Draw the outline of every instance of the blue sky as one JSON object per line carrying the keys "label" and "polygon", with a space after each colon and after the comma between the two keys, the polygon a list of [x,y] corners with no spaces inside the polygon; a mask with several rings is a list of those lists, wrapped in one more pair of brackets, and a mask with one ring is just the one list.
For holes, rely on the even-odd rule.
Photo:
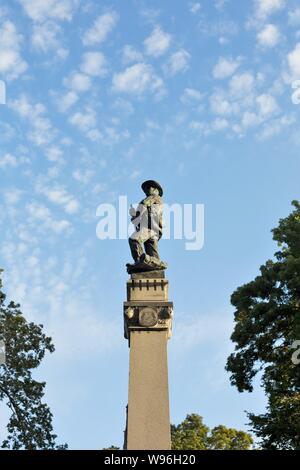
{"label": "blue sky", "polygon": [[36,375],[47,382],[46,399],[54,414],[54,425],[60,442],[68,442],[71,448],[100,448],[113,444],[122,446],[128,379],[128,348],[123,336],[122,312],[127,276],[124,265],[131,260],[126,240],[99,240],[96,236],[96,208],[101,203],[117,204],[119,195],[126,195],[131,203],[141,199],[140,184],[146,179],[158,179],[164,188],[166,203],[205,204],[205,244],[201,251],[187,251],[183,240],[162,240],[160,244],[161,257],[169,263],[170,299],[174,301],[175,313],[173,337],[169,343],[169,374],[172,423],[179,423],[189,412],[199,413],[210,427],[220,424],[246,429],[245,410],[260,412],[264,411],[265,399],[258,387],[253,394],[240,394],[231,386],[224,368],[227,356],[234,349],[229,339],[233,326],[233,309],[230,304],[230,294],[240,285],[254,278],[259,268],[276,250],[269,231],[291,210],[290,200],[299,198],[300,110],[296,80],[300,80],[300,7],[296,0],[255,0],[241,3],[236,0],[152,1],[2,0],[0,8],[0,78],[6,85],[6,104],[0,104],[1,265],[4,269],[4,289],[10,298],[20,302],[27,318],[43,324],[56,346],[56,352],[46,358]]}

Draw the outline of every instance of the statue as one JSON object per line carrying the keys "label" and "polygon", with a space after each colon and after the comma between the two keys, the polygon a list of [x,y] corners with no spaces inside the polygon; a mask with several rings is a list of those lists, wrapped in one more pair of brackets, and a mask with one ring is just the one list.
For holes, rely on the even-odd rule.
{"label": "statue", "polygon": [[151,180],[146,180],[141,186],[146,195],[135,210],[131,205],[129,212],[131,217],[131,221],[135,227],[135,230],[129,238],[129,244],[132,256],[134,260],[134,264],[126,264],[128,273],[167,269],[167,265],[160,260],[158,249],[158,242],[162,236],[162,218],[163,204],[162,200],[163,190],[158,182]]}

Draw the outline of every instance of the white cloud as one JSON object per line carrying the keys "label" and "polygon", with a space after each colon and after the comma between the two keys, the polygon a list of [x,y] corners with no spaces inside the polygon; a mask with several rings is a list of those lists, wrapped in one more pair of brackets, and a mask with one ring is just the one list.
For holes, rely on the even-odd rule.
{"label": "white cloud", "polygon": [[118,110],[118,111],[123,113],[128,116],[134,113],[134,108],[130,101],[124,99],[120,97],[119,97],[113,102],[112,107],[112,108]]}
{"label": "white cloud", "polygon": [[180,49],[180,50],[172,54],[165,66],[165,70],[168,74],[173,75],[174,75],[180,72],[184,72],[188,69],[189,59],[190,61],[191,55],[184,49]]}
{"label": "white cloud", "polygon": [[23,94],[17,99],[11,102],[10,103],[11,107],[23,118],[27,119],[31,117],[34,118],[39,116],[45,112],[45,109],[43,105],[39,103],[32,105],[26,95]]}
{"label": "white cloud", "polygon": [[133,46],[129,45],[125,45],[123,48],[122,55],[122,61],[124,64],[128,64],[134,62],[141,62],[143,59],[143,54],[135,49]]}
{"label": "white cloud", "polygon": [[257,35],[257,40],[260,45],[266,48],[270,48],[276,46],[278,43],[280,39],[280,33],[278,27],[272,24],[268,24],[264,26],[264,27]]}
{"label": "white cloud", "polygon": [[62,30],[58,22],[63,21],[71,21],[74,13],[79,4],[80,0],[49,0],[45,1],[41,0],[18,0],[24,8],[25,12],[32,21],[32,29],[31,40],[34,49],[41,53],[47,53],[50,51],[54,51],[53,57],[63,61],[68,56],[69,52],[61,43]]}
{"label": "white cloud", "polygon": [[[125,140],[129,138],[130,134],[128,130],[126,129],[123,131],[119,131],[116,127],[110,126],[106,126],[103,130],[103,134],[99,137],[105,145],[114,145],[121,141],[121,140]],[[89,134],[88,136],[90,138],[91,138]]]}
{"label": "white cloud", "polygon": [[46,112],[46,109],[44,105],[40,103],[34,104],[31,103],[26,95],[21,95],[20,97],[10,102],[9,105],[19,116],[29,122],[32,128],[28,134],[28,138],[38,146],[49,143],[52,140],[54,131],[53,127],[49,119],[45,116]]}
{"label": "white cloud", "polygon": [[61,149],[59,147],[55,146],[51,146],[50,148],[47,148],[46,153],[46,155],[49,161],[56,162],[62,161],[63,159],[63,153]]}
{"label": "white cloud", "polygon": [[204,95],[199,91],[195,89],[189,88],[185,88],[182,95],[181,94],[180,101],[184,104],[194,103],[196,102],[197,103],[202,100]]}
{"label": "white cloud", "polygon": [[49,230],[49,229],[58,234],[70,230],[71,224],[66,220],[58,220],[52,217],[50,210],[45,206],[36,202],[33,202],[26,205],[26,209],[29,215],[29,222],[34,223],[39,222],[41,229]]}
{"label": "white cloud", "polygon": [[88,129],[86,133],[87,137],[93,142],[95,142],[101,140],[103,137],[102,133],[97,129],[95,128],[91,128],[93,129]]}
{"label": "white cloud", "polygon": [[238,74],[233,76],[230,81],[229,85],[230,87],[230,91],[233,96],[237,98],[242,96],[247,95],[253,91],[255,80],[252,74],[245,72],[247,73]]}
{"label": "white cloud", "polygon": [[72,174],[73,178],[77,181],[83,184],[85,184],[89,183],[94,174],[95,173],[91,170],[86,169],[86,170],[78,168],[79,169],[74,170]]}
{"label": "white cloud", "polygon": [[272,120],[271,121],[266,123],[261,131],[257,134],[257,138],[262,141],[266,140],[275,136],[279,134],[286,128],[293,124],[295,121],[293,117],[286,116],[282,116],[282,117]]}
{"label": "white cloud", "polygon": [[264,77],[257,74],[255,77],[251,72],[247,72],[234,75],[230,80],[228,89],[217,89],[210,97],[210,103],[211,111],[221,117],[202,129],[202,133],[207,132],[205,133],[216,131],[228,129],[240,137],[244,137],[246,129],[264,125],[280,113],[280,108],[275,98],[271,92],[267,92],[258,94],[259,87],[263,82]]}
{"label": "white cloud", "polygon": [[4,198],[7,205],[13,205],[17,204],[20,200],[23,193],[23,191],[22,191],[17,188],[10,188],[4,192]]}
{"label": "white cloud", "polygon": [[104,137],[97,127],[97,120],[95,111],[92,108],[88,107],[82,112],[80,111],[76,112],[70,116],[69,121],[70,123],[82,131],[91,141],[95,142],[100,140]]}
{"label": "white cloud", "polygon": [[256,99],[256,101],[259,107],[259,114],[264,118],[271,116],[279,110],[279,108],[275,98],[272,95],[268,94],[261,94],[263,95],[259,95]]}
{"label": "white cloud", "polygon": [[288,12],[289,24],[293,26],[299,26],[300,24],[300,7],[296,8],[295,9]]}
{"label": "white cloud", "polygon": [[[259,125],[261,122],[258,115],[254,112],[250,111],[246,111],[243,115],[241,121],[241,125],[245,128],[253,127]],[[240,133],[242,130],[243,129],[240,129]]]}
{"label": "white cloud", "polygon": [[122,72],[114,74],[112,86],[114,91],[140,95],[147,91],[156,92],[162,91],[163,87],[163,83],[162,79],[155,74],[153,69],[151,65],[143,63],[138,63],[134,65],[127,68]]}
{"label": "white cloud", "polygon": [[157,8],[157,9],[149,7],[144,7],[142,6],[139,12],[139,13],[141,16],[147,23],[152,24],[156,23],[158,19],[158,18],[161,14],[161,10]]}
{"label": "white cloud", "polygon": [[62,206],[66,213],[71,214],[77,213],[79,209],[79,203],[75,197],[69,193],[65,188],[60,186],[48,187],[43,184],[37,183],[36,189],[39,193],[44,195],[51,202],[58,205]]}
{"label": "white cloud", "polygon": [[69,109],[78,101],[78,97],[77,93],[71,90],[65,94],[57,98],[57,104],[58,108],[61,112],[65,112]]}
{"label": "white cloud", "polygon": [[147,54],[154,57],[158,57],[164,54],[168,49],[170,45],[171,41],[171,34],[164,32],[161,28],[157,26],[153,31],[149,37],[144,40],[144,44],[146,53]]}
{"label": "white cloud", "polygon": [[195,14],[200,11],[201,7],[201,4],[198,2],[190,4],[189,11],[193,14]]}
{"label": "white cloud", "polygon": [[41,116],[36,118],[35,117],[33,124],[33,129],[29,132],[28,136],[30,140],[39,146],[47,144],[52,140],[52,127],[51,122],[46,118]]}
{"label": "white cloud", "polygon": [[3,154],[5,155],[0,156],[0,168],[12,167],[16,167],[17,165],[17,158],[9,153]]}
{"label": "white cloud", "polygon": [[222,10],[228,1],[229,0],[215,0],[215,8],[218,10]]}
{"label": "white cloud", "polygon": [[229,123],[226,118],[221,118],[217,117],[211,124],[212,130],[217,131],[221,131],[229,127]]}
{"label": "white cloud", "polygon": [[[99,314],[92,301],[91,292],[95,287],[95,276],[86,275],[89,269],[89,264],[86,256],[87,248],[86,244],[77,247],[75,258],[73,252],[66,247],[61,257],[48,255],[42,256],[41,252],[31,247],[24,255],[19,244],[8,242],[3,244],[1,252],[6,262],[6,281],[8,289],[8,296],[13,298],[22,304],[22,310],[28,314],[28,321],[43,322],[45,330],[52,336],[55,344],[56,352],[53,358],[56,363],[55,368],[62,364],[62,373],[66,363],[73,364],[80,357],[86,361],[100,353],[116,350],[119,341],[115,332],[119,325],[115,321],[107,320],[107,316]],[[70,228],[63,223],[68,221],[56,221],[50,218],[46,208],[34,202],[28,209],[30,221],[36,224],[35,233],[40,225],[47,229],[48,239],[50,229],[60,235]],[[34,219],[31,214],[35,210],[39,211],[40,219]],[[81,387],[79,382],[76,387]]]}
{"label": "white cloud", "polygon": [[279,11],[285,7],[286,1],[284,0],[255,0],[256,15],[258,19],[262,19],[262,20],[266,19],[270,15]]}
{"label": "white cloud", "polygon": [[213,348],[214,350],[216,345],[223,345],[229,342],[230,334],[232,330],[232,316],[223,312],[210,312],[206,314],[199,312],[196,316],[182,315],[182,318],[177,319],[176,325],[174,325],[174,334],[172,339],[173,349],[180,354],[185,351],[201,344],[206,350],[209,344],[213,344]]}
{"label": "white cloud", "polygon": [[227,20],[215,18],[215,19],[209,22],[207,18],[203,18],[199,21],[198,26],[199,30],[203,35],[208,36],[219,37],[219,42],[224,43],[228,42],[230,39],[230,37],[237,35],[239,31],[239,25],[235,22],[231,20]]}
{"label": "white cloud", "polygon": [[220,36],[218,40],[219,44],[223,45],[228,43],[229,42],[228,38],[224,37],[225,36]]}
{"label": "white cloud", "polygon": [[236,59],[220,57],[217,64],[214,66],[213,70],[213,74],[214,78],[218,79],[222,79],[227,78],[232,75],[233,75],[240,65],[241,63],[241,57],[236,58]]}
{"label": "white cloud", "polygon": [[97,121],[96,120],[96,115],[93,109],[87,108],[85,112],[81,112],[79,111],[73,114],[69,119],[70,123],[75,126],[79,128],[80,130],[84,132],[89,130],[95,126],[96,126]]}
{"label": "white cloud", "polygon": [[246,110],[243,115],[241,120],[241,124],[244,129],[261,125],[267,121],[272,117],[279,112],[279,107],[276,100],[272,95],[268,94],[261,94],[255,98],[255,105],[253,110]]}
{"label": "white cloud", "polygon": [[90,77],[86,74],[75,71],[71,73],[69,77],[64,79],[64,85],[76,92],[84,92],[90,89],[92,84]]}
{"label": "white cloud", "polygon": [[205,123],[198,121],[191,121],[190,125],[189,125],[191,129],[204,136],[205,136],[209,135],[210,131],[209,130],[209,125],[206,123]]}
{"label": "white cloud", "polygon": [[210,106],[213,113],[220,115],[227,115],[236,114],[238,113],[240,108],[239,107],[238,103],[234,103],[229,100],[224,93],[218,91],[218,92],[213,93],[210,98]]}
{"label": "white cloud", "polygon": [[0,27],[0,73],[6,76],[10,79],[16,79],[20,75],[25,72],[27,68],[27,64],[22,58],[20,54],[20,45],[23,41],[23,37],[18,33],[16,28],[14,24],[9,20],[5,20]]}
{"label": "white cloud", "polygon": [[70,52],[69,49],[62,47],[58,47],[56,51],[56,57],[61,60],[65,60],[68,56]]}
{"label": "white cloud", "polygon": [[288,63],[292,79],[300,79],[300,43],[297,43],[295,47],[288,55]]}
{"label": "white cloud", "polygon": [[51,18],[63,21],[65,20],[70,21],[72,18],[74,11],[78,5],[78,0],[19,0],[24,9],[26,13],[32,20],[41,22],[47,19]]}
{"label": "white cloud", "polygon": [[61,21],[71,21],[71,20],[80,0],[19,0],[24,9],[26,14],[30,17],[33,22],[32,33],[31,40],[34,48],[39,52],[46,53],[51,50],[55,50],[55,56],[60,59],[64,60],[69,52],[66,48],[62,47],[58,38],[61,33],[61,28],[58,22]]}
{"label": "white cloud", "polygon": [[109,33],[114,29],[118,20],[118,16],[116,12],[112,11],[104,14],[98,17],[95,21],[93,25],[90,29],[86,31],[83,37],[83,43],[85,46],[89,46],[102,43],[106,38]]}
{"label": "white cloud", "polygon": [[[10,124],[3,122],[0,121],[0,133],[2,142],[8,141],[6,142],[12,141],[12,140],[16,134],[16,129]],[[1,89],[1,84],[0,87]]]}
{"label": "white cloud", "polygon": [[105,57],[103,53],[99,52],[88,52],[83,54],[82,63],[80,67],[81,70],[84,74],[92,76],[104,77],[107,73],[107,62]]}
{"label": "white cloud", "polygon": [[33,25],[32,42],[34,48],[41,52],[46,52],[50,50],[55,48],[59,49],[59,42],[57,38],[58,32],[59,34],[61,30],[60,26],[52,21],[48,21],[44,23],[37,23]]}

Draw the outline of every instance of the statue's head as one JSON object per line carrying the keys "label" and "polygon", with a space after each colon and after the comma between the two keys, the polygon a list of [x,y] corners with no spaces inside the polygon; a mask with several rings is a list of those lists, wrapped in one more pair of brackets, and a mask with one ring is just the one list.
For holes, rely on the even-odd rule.
{"label": "statue's head", "polygon": [[158,188],[150,186],[151,187],[147,188],[147,195],[155,195],[155,196],[159,195],[159,191]]}
{"label": "statue's head", "polygon": [[159,183],[153,180],[146,180],[141,186],[143,190],[147,196],[152,195],[157,195],[162,196],[163,194],[163,190]]}

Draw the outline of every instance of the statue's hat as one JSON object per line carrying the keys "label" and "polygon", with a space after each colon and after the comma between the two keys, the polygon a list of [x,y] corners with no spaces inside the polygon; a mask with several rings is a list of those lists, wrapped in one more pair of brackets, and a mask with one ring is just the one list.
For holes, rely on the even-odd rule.
{"label": "statue's hat", "polygon": [[148,180],[144,182],[143,182],[141,186],[141,187],[145,193],[147,192],[147,188],[151,187],[156,188],[159,190],[159,195],[162,196],[163,194],[163,190],[159,183],[153,180]]}

